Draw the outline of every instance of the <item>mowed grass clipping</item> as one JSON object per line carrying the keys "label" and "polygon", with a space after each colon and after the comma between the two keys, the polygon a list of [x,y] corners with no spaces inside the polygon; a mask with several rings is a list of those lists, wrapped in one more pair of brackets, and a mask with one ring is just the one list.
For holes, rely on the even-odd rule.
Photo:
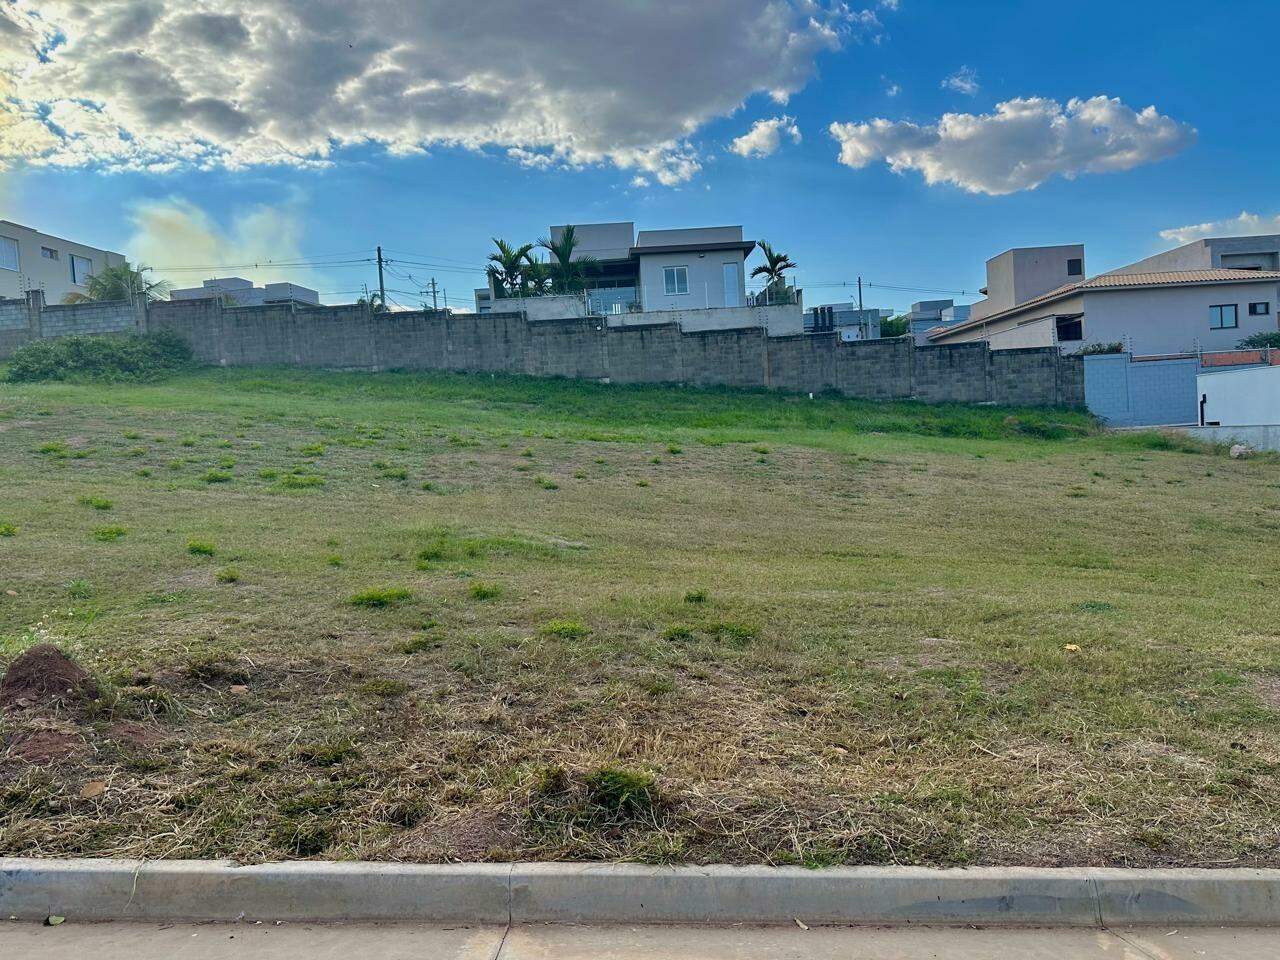
{"label": "mowed grass clipping", "polygon": [[1280,464],[1268,456],[1239,461],[1172,435],[1104,432],[1079,412],[867,402],[749,392],[614,386],[490,376],[328,373],[248,369],[186,372],[152,384],[0,384],[0,665],[36,643],[54,642],[91,671],[105,692],[93,709],[46,717],[0,713],[0,855],[271,858],[314,857],[409,861],[555,859],[668,862],[1280,865],[1280,594],[1268,558],[1280,554]]}

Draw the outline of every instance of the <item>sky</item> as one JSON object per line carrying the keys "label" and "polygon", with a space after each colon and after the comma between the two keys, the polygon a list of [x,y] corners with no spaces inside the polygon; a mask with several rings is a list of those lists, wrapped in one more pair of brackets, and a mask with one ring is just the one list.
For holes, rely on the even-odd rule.
{"label": "sky", "polygon": [[184,0],[0,0],[0,218],[128,255],[181,287],[218,274],[312,285],[331,303],[349,302],[375,282],[374,246],[387,252],[392,301],[414,307],[433,276],[456,309],[469,309],[494,237],[520,243],[544,237],[550,224],[634,220],[638,230],[731,224],[791,255],[808,305],[850,301],[861,275],[866,305],[902,310],[915,300],[952,296],[961,303],[977,299],[987,259],[1013,246],[1083,242],[1090,276],[1200,236],[1280,231],[1280,73],[1271,61],[1280,13],[1278,2],[1019,2],[763,0],[565,0],[544,6],[509,0]]}

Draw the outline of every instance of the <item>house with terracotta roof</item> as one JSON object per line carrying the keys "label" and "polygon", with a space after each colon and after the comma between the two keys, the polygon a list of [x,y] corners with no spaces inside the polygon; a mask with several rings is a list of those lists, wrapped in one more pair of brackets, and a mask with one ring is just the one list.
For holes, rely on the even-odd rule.
{"label": "house with terracotta roof", "polygon": [[1280,331],[1280,236],[1199,241],[1119,270],[1086,278],[1082,245],[1014,249],[988,261],[986,299],[972,305],[969,320],[927,331],[928,344],[948,344],[984,340],[994,349],[1058,345],[1064,352],[1075,352],[1092,344],[1120,343],[1125,351],[1136,356],[1192,354],[1233,349],[1240,340],[1253,334]]}

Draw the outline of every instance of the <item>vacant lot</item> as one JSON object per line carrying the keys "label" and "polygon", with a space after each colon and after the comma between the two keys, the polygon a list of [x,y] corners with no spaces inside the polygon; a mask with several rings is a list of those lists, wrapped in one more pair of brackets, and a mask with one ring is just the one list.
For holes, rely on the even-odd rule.
{"label": "vacant lot", "polygon": [[0,718],[0,854],[170,857],[439,859],[566,858],[797,863],[1280,864],[1280,463],[1191,449],[1150,434],[1102,436],[1081,415],[589,385],[484,377],[314,374],[259,370],[193,373],[154,386],[0,385],[0,665],[42,641],[65,649],[102,684],[99,700],[51,713],[16,705]]}

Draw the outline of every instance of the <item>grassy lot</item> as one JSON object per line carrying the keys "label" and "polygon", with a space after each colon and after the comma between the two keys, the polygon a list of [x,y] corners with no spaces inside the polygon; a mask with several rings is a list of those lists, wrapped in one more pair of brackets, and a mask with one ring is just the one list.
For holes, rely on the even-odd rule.
{"label": "grassy lot", "polygon": [[151,385],[0,385],[0,665],[37,642],[56,642],[104,684],[105,696],[90,711],[52,716],[17,710],[0,720],[0,854],[174,857],[436,859],[618,859],[795,863],[1280,864],[1280,462],[1237,460],[1150,434],[1102,435],[1081,414],[792,398],[760,393],[613,387],[509,378],[243,370],[198,372]]}

